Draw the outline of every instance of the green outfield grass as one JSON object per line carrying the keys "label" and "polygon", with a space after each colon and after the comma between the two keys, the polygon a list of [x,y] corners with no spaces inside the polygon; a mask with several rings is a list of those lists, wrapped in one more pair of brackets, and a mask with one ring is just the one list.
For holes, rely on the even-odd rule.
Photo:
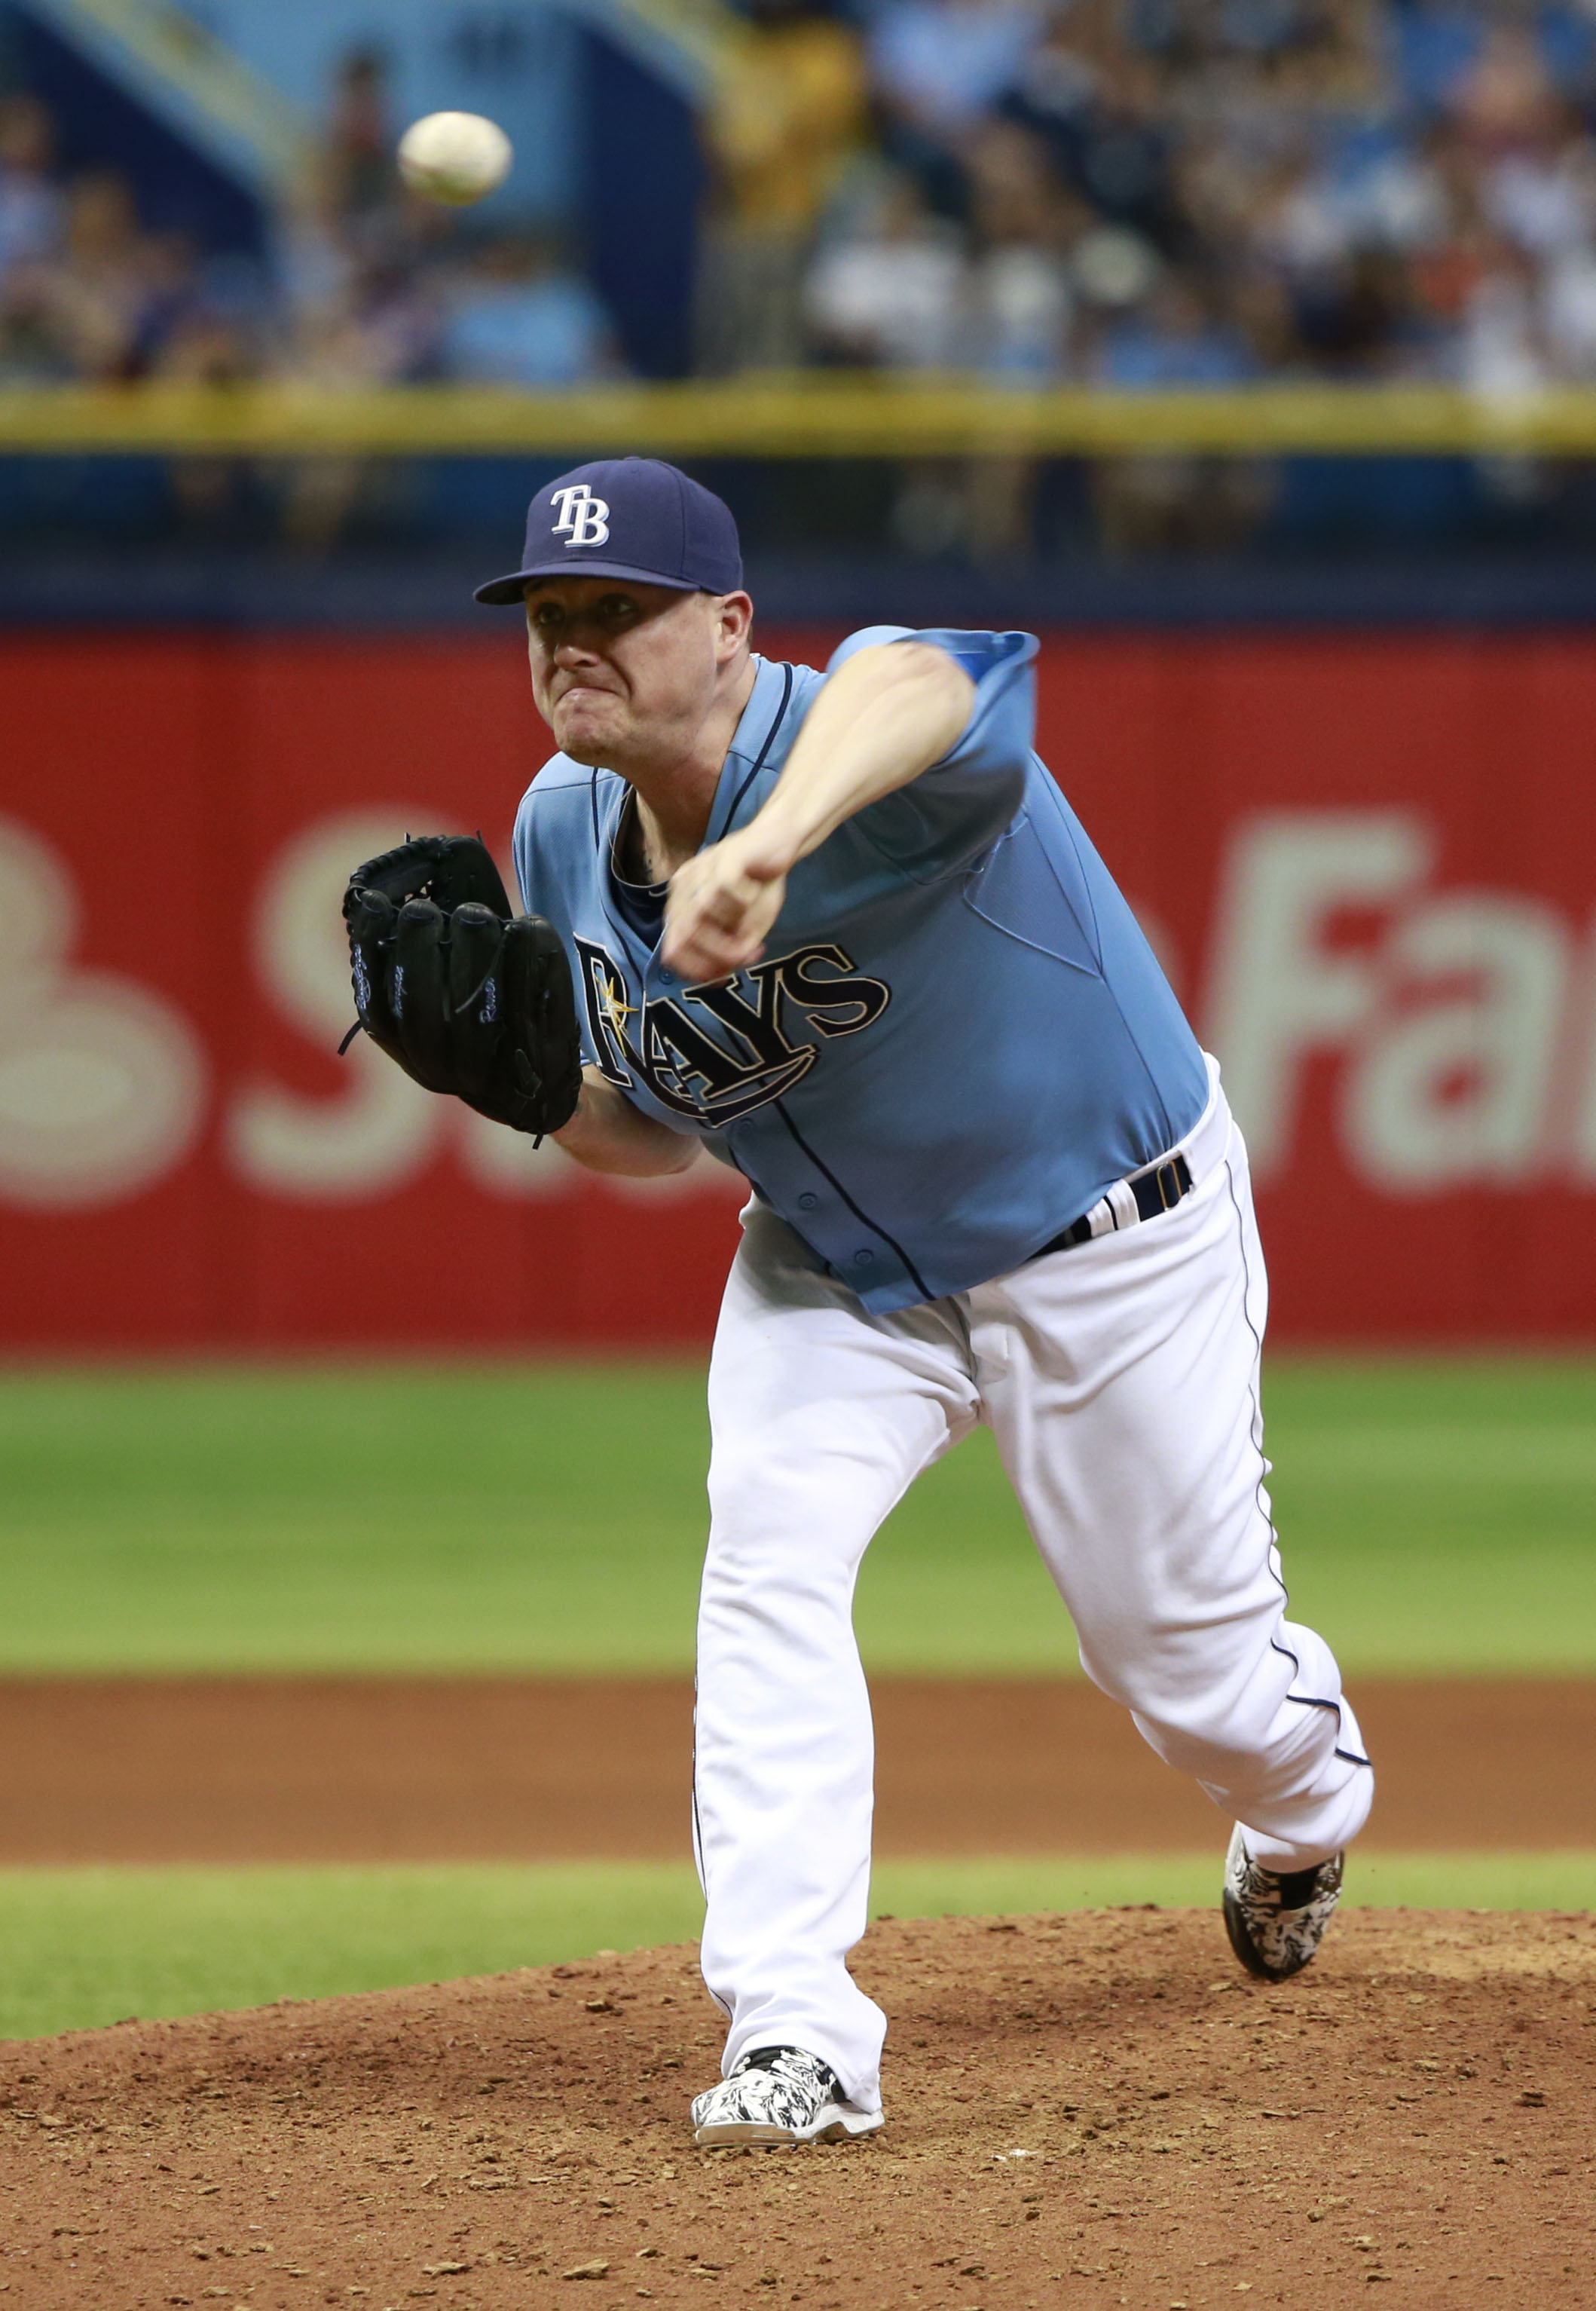
{"label": "green outfield grass", "polygon": [[[9,1374],[0,1383],[0,1670],[342,1669],[683,1670],[690,1663],[707,1449],[701,1374],[689,1365],[395,1366]],[[1277,1506],[1296,1608],[1325,1627],[1351,1669],[1429,1672],[1596,1669],[1596,1358],[1298,1360],[1279,1356],[1271,1365],[1266,1397]],[[864,1568],[857,1615],[868,1660],[878,1669],[975,1673],[1055,1670],[1072,1664],[1072,1639],[982,1435],[924,1478],[889,1524]]]}
{"label": "green outfield grass", "polygon": [[[0,1871],[0,2037],[36,2036],[138,2017],[149,2019],[447,1979],[697,1938],[702,1915],[696,1881],[687,1865],[611,1862],[405,1868],[102,1869]],[[872,1893],[875,1914],[1000,1914],[1133,1904],[1215,1905],[1219,1846],[1205,1855],[903,1862],[879,1867]],[[1596,1906],[1596,1854],[1532,1853],[1359,1858],[1349,1874],[1349,1901],[1427,1907],[1576,1908]]]}

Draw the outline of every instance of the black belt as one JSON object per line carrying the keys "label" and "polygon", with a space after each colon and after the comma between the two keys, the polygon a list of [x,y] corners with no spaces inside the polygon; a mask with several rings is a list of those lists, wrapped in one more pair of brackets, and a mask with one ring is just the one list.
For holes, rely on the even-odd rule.
{"label": "black belt", "polygon": [[[1193,1190],[1193,1178],[1184,1155],[1178,1154],[1153,1169],[1135,1175],[1126,1182],[1133,1197],[1139,1219],[1147,1221],[1175,1207]],[[1040,1248],[1032,1257],[1040,1258],[1089,1241],[1094,1235],[1114,1232],[1120,1225],[1109,1206],[1106,1220],[1094,1228],[1091,1214],[1084,1215]],[[1107,1203],[1106,1198],[1095,1210],[1101,1211]]]}

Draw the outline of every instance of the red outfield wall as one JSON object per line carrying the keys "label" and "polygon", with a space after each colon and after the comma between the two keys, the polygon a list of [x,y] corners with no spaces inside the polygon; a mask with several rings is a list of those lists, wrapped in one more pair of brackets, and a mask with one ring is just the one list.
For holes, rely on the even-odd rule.
{"label": "red outfield wall", "polygon": [[[13,1350],[421,1342],[647,1345],[706,1338],[734,1229],[735,1200],[708,1166],[664,1189],[619,1189],[412,1087],[369,1046],[333,1056],[351,1013],[337,903],[348,866],[409,829],[481,826],[499,844],[543,743],[513,641],[73,637],[0,643],[0,1344]],[[1278,1336],[1319,1339],[1585,1337],[1596,1323],[1596,640],[1091,639],[1052,636],[1041,661],[1041,746],[1146,921],[1226,1078],[1253,1144]],[[836,636],[770,632],[766,650],[814,659]]]}

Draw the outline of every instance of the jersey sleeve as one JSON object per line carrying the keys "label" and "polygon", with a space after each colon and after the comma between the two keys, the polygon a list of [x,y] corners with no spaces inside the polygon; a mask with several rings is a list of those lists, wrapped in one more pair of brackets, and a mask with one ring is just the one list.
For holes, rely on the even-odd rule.
{"label": "jersey sleeve", "polygon": [[906,787],[860,811],[854,824],[876,845],[922,877],[953,871],[984,850],[1011,823],[1020,805],[1035,745],[1035,661],[1040,645],[1029,633],[877,626],[849,635],[828,663],[828,675],[863,648],[906,639],[929,643],[952,656],[976,685],[976,697],[966,728],[952,749]]}

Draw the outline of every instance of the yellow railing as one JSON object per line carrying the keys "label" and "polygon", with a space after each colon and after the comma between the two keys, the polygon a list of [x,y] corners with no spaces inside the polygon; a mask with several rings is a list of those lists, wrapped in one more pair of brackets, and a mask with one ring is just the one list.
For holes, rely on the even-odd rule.
{"label": "yellow railing", "polygon": [[202,388],[171,386],[0,388],[0,454],[111,451],[302,456],[311,454],[648,453],[690,457],[931,456],[1203,452],[1225,456],[1349,452],[1596,455],[1596,389],[1561,388],[1509,399],[1435,387],[1267,386],[1225,390],[1122,393],[1087,388],[999,389],[956,379],[911,382],[827,375],[655,386],[608,386],[544,395],[463,386],[344,391],[299,383]]}

